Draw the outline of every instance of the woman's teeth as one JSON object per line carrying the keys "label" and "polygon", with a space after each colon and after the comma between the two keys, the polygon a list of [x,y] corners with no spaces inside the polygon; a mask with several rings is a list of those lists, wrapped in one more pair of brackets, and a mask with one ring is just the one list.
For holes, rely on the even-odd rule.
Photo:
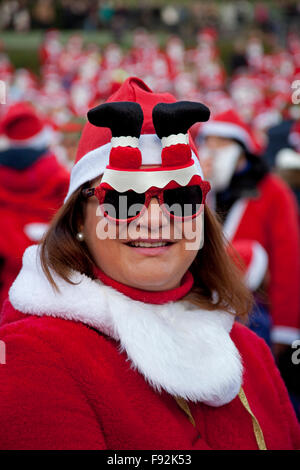
{"label": "woman's teeth", "polygon": [[135,242],[130,242],[129,245],[133,247],[149,248],[160,247],[165,246],[169,244],[169,242],[163,242],[165,241],[157,242],[151,242],[133,241]]}

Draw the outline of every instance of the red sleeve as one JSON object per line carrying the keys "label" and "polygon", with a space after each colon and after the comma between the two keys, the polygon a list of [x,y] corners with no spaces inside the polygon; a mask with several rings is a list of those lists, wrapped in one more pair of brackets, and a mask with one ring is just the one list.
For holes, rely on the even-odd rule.
{"label": "red sleeve", "polygon": [[26,332],[11,330],[10,326],[6,327],[11,332],[0,336],[6,347],[6,364],[0,364],[0,388],[1,392],[0,409],[0,450],[52,450],[95,449],[100,450],[107,449],[100,423],[76,381],[65,367],[63,358],[42,340]]}
{"label": "red sleeve", "polygon": [[297,419],[295,412],[293,408],[285,385],[282,379],[269,348],[263,340],[257,337],[261,350],[261,357],[263,360],[268,371],[274,386],[273,391],[278,395],[281,406],[282,412],[281,414],[282,418],[285,422],[286,427],[288,431],[295,450],[300,450],[300,425]]}
{"label": "red sleeve", "polygon": [[[296,202],[290,189],[283,184],[283,182],[277,180],[276,194],[272,198],[272,210],[269,214],[269,251],[272,255],[270,258],[270,267],[271,281],[269,291],[269,296],[271,303],[271,309],[274,326],[274,332],[278,330],[278,335],[274,336],[274,342],[283,342],[289,343],[288,336],[292,342],[297,337],[299,332],[295,331],[295,336],[293,339],[293,334],[289,335],[289,328],[300,329],[300,242],[298,218]],[[288,341],[283,341],[285,335]],[[279,339],[282,335],[282,341]]]}

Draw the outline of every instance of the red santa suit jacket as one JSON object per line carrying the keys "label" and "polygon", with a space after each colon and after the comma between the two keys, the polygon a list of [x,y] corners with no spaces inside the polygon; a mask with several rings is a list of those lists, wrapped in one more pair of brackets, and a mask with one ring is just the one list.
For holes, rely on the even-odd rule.
{"label": "red santa suit jacket", "polygon": [[9,287],[22,267],[22,257],[24,250],[35,242],[39,242],[47,227],[50,220],[61,205],[66,194],[69,182],[69,174],[65,168],[57,162],[55,156],[50,153],[41,157],[26,170],[18,170],[4,166],[0,166],[0,218],[1,222],[0,239],[0,309],[3,301],[7,296]]}
{"label": "red santa suit jacket", "polygon": [[[243,325],[234,322],[234,317],[222,311],[204,311],[186,301],[171,301],[159,306],[134,300],[97,279],[93,280],[76,272],[71,276],[76,285],[71,285],[56,277],[60,292],[54,291],[43,274],[37,256],[37,245],[25,250],[22,269],[10,290],[9,300],[4,305],[0,338],[7,351],[0,365],[0,449],[153,449],[257,449],[265,444],[268,449],[300,449],[300,430],[285,389],[266,344]],[[261,431],[254,433],[253,419],[238,395],[241,386]],[[185,399],[189,405],[191,416],[187,417],[175,396]]]}
{"label": "red santa suit jacket", "polygon": [[272,341],[289,345],[300,337],[300,246],[299,231],[296,202],[291,191],[280,178],[272,174],[267,174],[257,185],[258,195],[250,198],[240,198],[232,206],[225,220],[224,227],[224,233],[229,240],[235,241],[243,238],[257,240],[267,251],[269,258],[270,284],[268,293],[273,324],[271,335]]}

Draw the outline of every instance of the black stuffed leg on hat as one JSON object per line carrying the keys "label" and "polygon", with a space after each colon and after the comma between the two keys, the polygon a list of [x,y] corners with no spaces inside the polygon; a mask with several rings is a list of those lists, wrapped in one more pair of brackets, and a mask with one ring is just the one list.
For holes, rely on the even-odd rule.
{"label": "black stuffed leg on hat", "polygon": [[100,105],[90,110],[87,115],[90,123],[98,127],[107,127],[111,129],[112,135],[111,142],[112,146],[109,159],[109,165],[114,168],[125,169],[139,169],[142,163],[142,158],[140,150],[138,146],[139,139],[143,122],[143,112],[141,107],[138,103],[132,102],[112,102]]}
{"label": "black stuffed leg on hat", "polygon": [[191,149],[189,143],[188,129],[197,122],[204,122],[208,120],[210,116],[210,111],[204,104],[196,102],[183,101],[172,103],[159,103],[153,108],[152,115],[153,122],[157,135],[161,139],[163,148],[162,151],[162,166],[166,167],[181,166],[185,163],[188,164],[191,160]]}

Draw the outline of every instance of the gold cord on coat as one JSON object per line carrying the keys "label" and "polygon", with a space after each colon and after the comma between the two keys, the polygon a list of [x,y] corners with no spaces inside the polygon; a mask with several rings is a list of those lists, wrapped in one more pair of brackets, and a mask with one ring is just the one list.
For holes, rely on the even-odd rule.
{"label": "gold cord on coat", "polygon": [[[252,424],[255,437],[257,444],[259,450],[267,450],[262,430],[258,421],[251,409],[244,391],[241,386],[238,396],[242,404],[246,410],[250,415],[252,420]],[[196,428],[196,424],[191,412],[189,406],[187,402],[184,398],[180,397],[174,397],[178,405],[183,411],[187,416],[192,425]]]}

